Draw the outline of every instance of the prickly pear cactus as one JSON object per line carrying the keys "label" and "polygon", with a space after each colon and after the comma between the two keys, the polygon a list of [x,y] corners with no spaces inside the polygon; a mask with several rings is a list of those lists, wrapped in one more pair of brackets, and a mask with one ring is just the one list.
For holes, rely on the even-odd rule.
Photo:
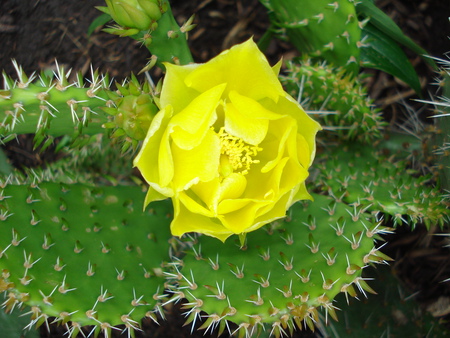
{"label": "prickly pear cactus", "polygon": [[31,321],[27,327],[48,323],[49,317],[55,317],[54,321],[67,326],[70,337],[75,337],[82,326],[93,325],[92,333],[102,331],[108,336],[115,325],[123,324],[130,333],[139,327],[140,320],[146,316],[156,320],[156,313],[161,311],[160,304],[165,299],[163,269],[169,258],[170,220],[171,206],[164,201],[145,212],[141,211],[143,195],[141,188],[134,186],[97,186],[51,182],[16,183],[11,177],[1,182],[0,241],[0,290],[7,292],[2,306],[7,313],[26,304],[30,306]]}
{"label": "prickly pear cactus", "polygon": [[295,62],[288,62],[286,75],[280,77],[281,81],[288,92],[299,100],[305,108],[319,120],[324,127],[329,129],[338,136],[340,140],[357,140],[362,142],[369,143],[381,138],[383,129],[386,125],[379,110],[374,107],[373,101],[368,97],[366,88],[357,77],[353,77],[347,74],[345,69],[333,67],[323,62],[319,63],[313,63],[309,60]]}
{"label": "prickly pear cactus", "polygon": [[299,50],[313,57],[317,57],[334,65],[344,67],[352,73],[356,74],[359,68],[359,62],[361,30],[357,17],[355,7],[355,0],[341,0],[337,1],[323,0],[312,1],[302,0],[260,0],[263,5],[268,8],[272,23],[277,28],[281,29],[287,36],[292,44]]}
{"label": "prickly pear cactus", "polygon": [[[335,318],[337,308],[332,301],[339,292],[355,298],[358,289],[362,292],[373,292],[362,275],[362,271],[368,264],[386,262],[389,258],[377,250],[374,240],[379,240],[379,234],[388,231],[371,215],[365,212],[365,208],[357,205],[349,206],[330,197],[314,194],[315,202],[308,205],[296,204],[291,208],[288,219],[274,223],[262,230],[248,234],[246,245],[240,248],[239,241],[230,240],[218,247],[218,240],[203,236],[197,239],[197,243],[189,250],[180,267],[169,276],[172,280],[175,299],[186,298],[188,303],[184,304],[188,323],[195,324],[200,318],[202,310],[208,314],[202,328],[211,331],[217,328],[220,335],[227,328],[230,334],[239,333],[239,336],[250,336],[261,332],[265,323],[270,326],[270,334],[277,337],[292,333],[296,325],[300,330],[305,325],[313,330],[318,318],[318,308],[324,309],[327,316]],[[227,321],[237,324],[237,329],[231,330]]]}
{"label": "prickly pear cactus", "polygon": [[349,144],[338,147],[331,147],[321,155],[317,165],[320,171],[318,185],[325,193],[349,204],[360,203],[367,206],[368,210],[375,212],[380,212],[391,217],[395,225],[408,224],[413,228],[418,222],[423,223],[429,227],[436,224],[442,227],[450,220],[449,201],[438,188],[430,184],[432,180],[432,175],[420,175],[413,169],[408,169],[405,161],[397,159],[393,156],[384,156],[380,149],[370,149],[366,146],[355,144]]}

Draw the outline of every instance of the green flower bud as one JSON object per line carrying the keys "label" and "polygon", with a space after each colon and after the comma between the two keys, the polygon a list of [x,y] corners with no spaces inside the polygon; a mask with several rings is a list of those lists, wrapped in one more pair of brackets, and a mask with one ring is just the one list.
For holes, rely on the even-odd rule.
{"label": "green flower bud", "polygon": [[160,0],[105,0],[107,5],[107,12],[105,7],[102,10],[109,13],[116,22],[120,25],[127,28],[133,28],[141,30],[149,30],[155,21],[159,20],[162,14],[160,7]]}
{"label": "green flower bud", "polygon": [[130,95],[123,97],[117,108],[117,113],[115,116],[115,121],[116,126],[124,130],[127,135],[133,139],[138,140],[143,140],[147,132],[151,122],[158,110],[150,95],[146,94],[142,94],[138,96]]}

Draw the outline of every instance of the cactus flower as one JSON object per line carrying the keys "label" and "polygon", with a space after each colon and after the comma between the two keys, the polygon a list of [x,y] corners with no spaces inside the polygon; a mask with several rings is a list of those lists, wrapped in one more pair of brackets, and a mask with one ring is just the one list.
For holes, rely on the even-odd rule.
{"label": "cactus flower", "polygon": [[219,238],[223,242],[232,234],[244,235],[274,220],[284,217],[288,208],[296,201],[311,198],[305,187],[305,180],[315,154],[315,135],[320,128],[319,124],[310,118],[296,101],[284,91],[278,79],[279,64],[272,68],[252,39],[223,52],[205,64],[191,64],[182,66],[165,63],[167,70],[160,97],[160,110],[153,119],[141,149],[134,162],[149,185],[145,204],[170,197],[174,206],[174,218],[171,224],[172,235],[179,236],[192,231]]}
{"label": "cactus flower", "polygon": [[115,22],[124,27],[142,30],[147,30],[151,28],[152,23],[160,19],[161,15],[162,15],[160,7],[160,0],[105,0],[106,2],[107,8],[104,7],[98,8],[111,15]]}

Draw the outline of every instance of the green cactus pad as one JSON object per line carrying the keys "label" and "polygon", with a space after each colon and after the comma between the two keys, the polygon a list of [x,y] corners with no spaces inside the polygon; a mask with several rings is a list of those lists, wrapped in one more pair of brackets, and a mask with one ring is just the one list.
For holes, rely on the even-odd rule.
{"label": "green cactus pad", "polygon": [[358,77],[352,77],[345,73],[345,69],[333,67],[324,63],[314,64],[309,60],[294,62],[288,62],[286,76],[281,76],[280,79],[289,94],[297,98],[307,110],[311,111],[323,126],[333,132],[342,140],[358,140],[366,143],[370,143],[382,137],[382,131],[386,125],[379,110],[374,108],[373,101],[368,97],[366,89]]}
{"label": "green cactus pad", "polygon": [[330,195],[349,203],[360,203],[365,205],[370,211],[383,213],[392,217],[395,224],[399,225],[404,223],[414,227],[418,222],[422,222],[429,227],[436,224],[442,227],[450,218],[449,201],[433,184],[433,175],[418,175],[417,170],[407,168],[406,161],[397,160],[394,155],[386,156],[376,148],[355,143],[336,147],[329,147],[326,152],[319,155],[317,167],[320,171],[317,183],[319,187]]}
{"label": "green cactus pad", "polygon": [[[269,227],[247,234],[246,244],[241,248],[238,239],[230,239],[223,245],[215,239],[204,236],[198,238],[198,242],[191,248],[176,271],[167,275],[173,280],[175,296],[171,300],[187,298],[185,306],[188,324],[197,322],[200,317],[207,317],[201,328],[211,331],[218,327],[219,334],[227,328],[231,332],[246,336],[260,331],[265,323],[271,325],[270,333],[278,337],[288,332],[292,333],[296,325],[301,328],[305,325],[313,329],[318,317],[318,308],[324,308],[328,315],[335,318],[337,306],[332,301],[339,292],[356,297],[356,289],[373,292],[361,275],[365,266],[372,262],[384,262],[387,258],[375,248],[374,243],[378,233],[385,231],[373,217],[358,206],[350,207],[325,196],[314,195],[315,202],[307,206],[298,203],[292,207],[286,220],[276,222]],[[233,332],[226,321],[237,323],[237,329]],[[200,316],[201,311],[207,312],[207,316]]]}
{"label": "green cactus pad", "polygon": [[139,321],[146,316],[156,319],[155,312],[160,311],[160,304],[165,297],[164,289],[163,267],[169,259],[169,252],[171,205],[167,202],[156,203],[148,212],[142,212],[143,191],[137,186],[103,187],[93,187],[81,184],[39,183],[28,185],[7,184],[4,180],[1,186],[0,235],[0,291],[6,291],[2,306],[8,312],[25,304],[31,307],[32,320],[29,327],[42,325],[50,317],[55,317],[55,321],[68,326],[69,335],[74,337],[83,325],[94,325],[93,332],[103,331],[107,333],[121,323],[130,332],[139,327]]}
{"label": "green cactus pad", "polygon": [[355,74],[359,71],[359,64],[361,29],[356,13],[354,0],[342,0],[338,1],[322,0],[309,1],[305,0],[260,0],[268,9],[271,20],[275,27],[281,28],[282,33],[286,34],[291,43],[300,51],[327,61],[336,66],[341,66]]}

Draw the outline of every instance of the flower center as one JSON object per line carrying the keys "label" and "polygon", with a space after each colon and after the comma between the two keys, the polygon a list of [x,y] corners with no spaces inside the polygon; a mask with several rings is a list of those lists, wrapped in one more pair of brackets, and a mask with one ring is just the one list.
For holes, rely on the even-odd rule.
{"label": "flower center", "polygon": [[237,172],[246,175],[250,168],[251,164],[261,162],[258,160],[253,159],[262,148],[245,143],[241,138],[228,134],[222,126],[218,134],[221,144],[221,154],[220,165],[221,167],[220,172],[225,177],[233,172]]}

